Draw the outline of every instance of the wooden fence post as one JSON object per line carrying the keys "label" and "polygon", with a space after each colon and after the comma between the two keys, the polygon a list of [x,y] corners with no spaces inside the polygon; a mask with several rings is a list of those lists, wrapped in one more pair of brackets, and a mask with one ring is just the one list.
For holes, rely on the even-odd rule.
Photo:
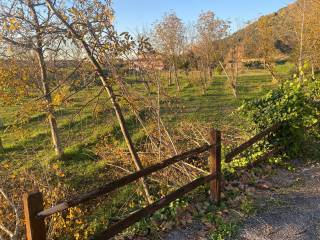
{"label": "wooden fence post", "polygon": [[4,153],[4,149],[1,137],[0,138],[0,153]]}
{"label": "wooden fence post", "polygon": [[41,212],[43,209],[43,197],[41,192],[37,192],[35,193],[25,193],[23,196],[23,203],[25,220],[26,230],[26,236],[27,240],[45,240],[46,238],[46,230],[44,218],[41,218],[37,217],[37,213]]}
{"label": "wooden fence post", "polygon": [[210,183],[210,194],[211,198],[215,203],[219,204],[221,199],[221,132],[217,130],[213,129],[210,132],[210,144],[213,145],[210,149],[209,164],[210,170],[212,175],[214,175],[217,177],[212,181]]}

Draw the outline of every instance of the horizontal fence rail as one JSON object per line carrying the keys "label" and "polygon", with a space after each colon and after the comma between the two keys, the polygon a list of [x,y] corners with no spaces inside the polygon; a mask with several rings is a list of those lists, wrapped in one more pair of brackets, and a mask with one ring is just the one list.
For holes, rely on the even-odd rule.
{"label": "horizontal fence rail", "polygon": [[282,150],[282,148],[276,148],[274,149],[273,149],[269,151],[263,155],[253,162],[249,163],[249,165],[245,168],[249,169],[253,168],[262,163],[275,156],[281,152]]}
{"label": "horizontal fence rail", "polygon": [[213,129],[210,133],[210,143],[175,156],[161,162],[119,179],[86,193],[77,195],[50,208],[43,210],[43,204],[42,193],[27,193],[23,195],[25,216],[26,222],[27,240],[46,240],[46,235],[45,218],[57,213],[99,197],[111,192],[135,181],[141,178],[149,175],[181,161],[205,152],[209,150],[209,159],[210,175],[199,178],[184,186],[146,207],[132,214],[128,217],[113,225],[100,234],[96,234],[92,239],[107,239],[114,236],[133,224],[167,205],[173,201],[203,184],[210,182],[211,199],[215,202],[219,204],[221,192],[220,188],[221,168],[221,132]]}
{"label": "horizontal fence rail", "polygon": [[215,175],[209,175],[204,177],[201,177],[186,185],[173,192],[157,201],[143,209],[140,210],[134,213],[127,218],[113,225],[105,231],[91,238],[93,240],[103,240],[108,239],[114,236],[125,229],[142,219],[152,214],[158,210],[161,209],[170,203],[181,197],[187,193],[202,185],[215,179]]}
{"label": "horizontal fence rail", "polygon": [[193,156],[207,151],[213,146],[211,145],[205,145],[200,147],[173,157],[165,160],[159,163],[143,169],[143,170],[134,173],[114,181],[94,190],[84,194],[79,195],[69,200],[63,202],[57,205],[43,211],[37,214],[38,217],[47,217],[55,213],[63,211],[67,209],[96,198],[111,192],[133,182],[139,179],[139,178],[147,176],[153,173]]}
{"label": "horizontal fence rail", "polygon": [[237,155],[241,153],[262,139],[267,136],[271,133],[276,131],[281,127],[281,123],[278,123],[274,125],[259,133],[250,139],[246,142],[237,147],[227,154],[226,154],[225,158],[225,162],[227,163],[231,162],[233,158]]}

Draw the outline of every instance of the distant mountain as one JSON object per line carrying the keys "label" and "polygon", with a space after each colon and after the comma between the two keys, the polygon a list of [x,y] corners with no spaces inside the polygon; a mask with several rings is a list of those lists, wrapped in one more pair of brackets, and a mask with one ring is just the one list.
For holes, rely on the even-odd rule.
{"label": "distant mountain", "polygon": [[[298,18],[297,13],[299,13],[301,6],[301,0],[299,0],[276,12],[271,14],[260,17],[258,20],[247,25],[247,26],[231,35],[228,40],[228,44],[243,44],[245,48],[245,53],[246,57],[258,58],[260,53],[256,50],[267,40],[262,37],[268,38],[273,46],[274,54],[278,56],[288,56],[297,45],[297,35],[295,31],[294,27]],[[259,32],[259,28],[261,31],[261,26],[266,26],[270,27],[269,32],[265,33],[265,36],[261,36],[261,32]],[[307,11],[319,11],[319,9],[311,8]]]}

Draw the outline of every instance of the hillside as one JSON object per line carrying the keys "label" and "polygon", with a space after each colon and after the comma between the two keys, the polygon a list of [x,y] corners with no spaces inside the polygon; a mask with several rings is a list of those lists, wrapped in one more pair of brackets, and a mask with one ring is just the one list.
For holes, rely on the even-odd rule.
{"label": "hillside", "polygon": [[[268,44],[273,44],[273,54],[279,57],[287,57],[293,53],[298,46],[299,37],[298,34],[300,30],[302,10],[303,6],[302,1],[297,1],[271,14],[263,16],[257,20],[248,24],[247,26],[234,33],[229,39],[229,44],[244,44],[247,57],[256,58],[260,57],[260,52],[258,50],[265,41],[272,41]],[[314,20],[312,17],[316,16],[320,6],[316,2],[306,1],[306,5],[305,10],[306,14],[305,18],[305,32],[309,31],[308,27],[312,24]],[[264,27],[268,32],[260,32]]]}

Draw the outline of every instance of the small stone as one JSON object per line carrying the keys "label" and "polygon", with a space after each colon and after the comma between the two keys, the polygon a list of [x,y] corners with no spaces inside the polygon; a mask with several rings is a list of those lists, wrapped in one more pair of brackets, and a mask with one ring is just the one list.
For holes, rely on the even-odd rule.
{"label": "small stone", "polygon": [[258,183],[256,186],[257,189],[262,190],[270,190],[270,186],[267,185],[269,184],[263,183]]}
{"label": "small stone", "polygon": [[224,199],[226,198],[224,193],[222,191],[221,196],[221,198]]}
{"label": "small stone", "polygon": [[254,197],[257,193],[255,188],[253,187],[249,187],[246,192],[246,195],[249,196]]}

